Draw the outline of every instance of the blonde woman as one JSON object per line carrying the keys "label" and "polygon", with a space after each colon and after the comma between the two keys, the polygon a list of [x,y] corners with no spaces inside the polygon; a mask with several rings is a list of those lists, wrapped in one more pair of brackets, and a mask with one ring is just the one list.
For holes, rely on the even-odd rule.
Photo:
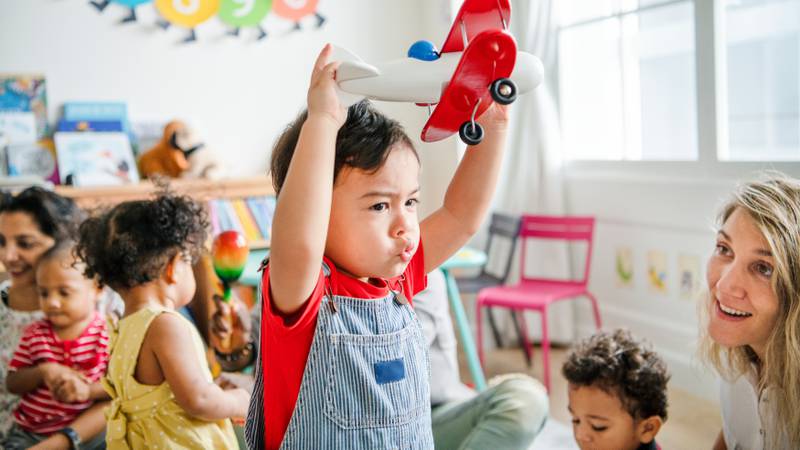
{"label": "blonde woman", "polygon": [[767,180],[743,184],[720,214],[721,226],[717,234],[716,247],[707,267],[708,301],[703,311],[708,315],[702,345],[704,356],[723,378],[720,394],[723,426],[714,449],[800,449],[800,183],[779,174],[771,174]]}

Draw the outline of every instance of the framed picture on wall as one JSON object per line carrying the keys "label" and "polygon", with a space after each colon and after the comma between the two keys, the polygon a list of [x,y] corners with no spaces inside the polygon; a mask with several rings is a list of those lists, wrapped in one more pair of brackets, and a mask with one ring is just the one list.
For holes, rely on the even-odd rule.
{"label": "framed picture on wall", "polygon": [[56,132],[55,137],[57,156],[61,184],[73,185],[81,187],[96,186],[109,186],[122,185],[139,182],[139,178],[136,164],[128,137],[124,132]]}

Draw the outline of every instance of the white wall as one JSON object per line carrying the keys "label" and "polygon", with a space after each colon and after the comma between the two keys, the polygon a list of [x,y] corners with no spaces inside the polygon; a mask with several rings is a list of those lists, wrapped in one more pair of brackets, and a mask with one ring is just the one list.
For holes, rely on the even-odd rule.
{"label": "white wall", "polygon": [[[324,27],[315,31],[312,19],[301,32],[287,33],[287,23],[268,17],[266,23],[270,36],[264,41],[255,43],[245,29],[239,39],[224,36],[224,30],[216,17],[197,28],[198,40],[191,44],[178,44],[187,31],[176,28],[165,31],[155,27],[156,13],[151,3],[138,8],[140,23],[121,25],[116,22],[127,13],[123,7],[112,4],[101,15],[85,0],[0,0],[0,73],[40,73],[46,75],[49,119],[52,124],[58,119],[62,102],[80,100],[110,100],[127,102],[131,121],[182,119],[192,123],[211,148],[226,158],[232,176],[242,176],[266,173],[271,144],[288,121],[304,106],[309,71],[318,52],[326,41],[351,49],[369,62],[403,57],[410,43],[422,38],[443,42],[448,23],[448,1],[403,0],[321,0],[319,10],[328,20]],[[447,143],[419,146],[425,169],[423,173],[423,211],[429,211],[441,200],[448,177],[455,165],[456,149],[453,137]],[[412,137],[417,137],[426,118],[425,110],[409,104],[380,104],[387,113],[403,123]]]}

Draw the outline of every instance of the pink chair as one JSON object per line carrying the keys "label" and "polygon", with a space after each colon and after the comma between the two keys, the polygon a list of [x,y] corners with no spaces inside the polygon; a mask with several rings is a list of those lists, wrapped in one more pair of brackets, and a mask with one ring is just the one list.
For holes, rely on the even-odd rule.
{"label": "pink chair", "polygon": [[[489,287],[479,291],[476,304],[477,342],[481,363],[484,359],[482,340],[482,307],[500,307],[518,311],[519,326],[523,334],[523,339],[529,354],[532,350],[523,315],[525,310],[537,311],[541,314],[542,337],[542,352],[545,388],[550,389],[549,351],[550,344],[548,330],[547,310],[549,305],[557,301],[586,296],[591,302],[597,328],[601,328],[601,319],[596,299],[588,290],[587,286],[590,269],[595,218],[591,217],[561,217],[529,215],[522,217],[522,224],[520,229],[521,247],[520,281],[516,285]],[[575,241],[586,241],[587,245],[584,274],[581,280],[564,280],[528,277],[526,270],[526,245],[529,239],[541,239]]]}

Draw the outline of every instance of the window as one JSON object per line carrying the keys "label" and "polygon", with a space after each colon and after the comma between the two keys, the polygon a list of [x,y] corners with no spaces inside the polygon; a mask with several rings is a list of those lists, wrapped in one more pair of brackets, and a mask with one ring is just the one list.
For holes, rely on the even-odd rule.
{"label": "window", "polygon": [[[598,160],[703,161],[705,165],[720,162],[759,162],[800,161],[800,0],[641,0],[558,0],[559,35],[559,100],[565,148],[568,158],[574,160]],[[696,45],[700,46],[700,68],[696,64]],[[699,104],[706,113],[698,118]],[[697,93],[698,79],[704,90]]]}
{"label": "window", "polygon": [[558,0],[559,34],[559,96],[565,148],[569,159],[614,160],[696,160],[698,156],[695,80],[694,6],[692,1],[620,0]]}
{"label": "window", "polygon": [[719,148],[719,160],[800,160],[800,99],[798,95],[800,80],[798,65],[800,50],[800,0],[729,0],[725,5],[725,21],[727,58],[728,148]]}

